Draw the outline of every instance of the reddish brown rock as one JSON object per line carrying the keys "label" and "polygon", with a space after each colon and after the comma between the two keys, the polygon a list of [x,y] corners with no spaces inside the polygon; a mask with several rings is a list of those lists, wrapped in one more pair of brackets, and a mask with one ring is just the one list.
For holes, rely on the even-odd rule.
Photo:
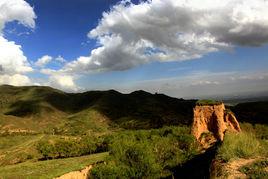
{"label": "reddish brown rock", "polygon": [[213,137],[217,140],[223,140],[226,130],[228,130],[236,132],[240,132],[241,130],[239,124],[236,119],[233,113],[229,112],[230,111],[225,110],[225,107],[223,103],[219,103],[221,104],[209,105],[197,105],[194,109],[194,117],[192,129],[192,133],[197,140],[202,143],[207,140],[203,138],[207,138],[209,135],[209,138]]}
{"label": "reddish brown rock", "polygon": [[237,120],[236,119],[235,115],[231,112],[225,111],[225,119],[224,117],[225,121],[226,125],[227,125],[227,129],[231,129],[229,130],[240,132],[241,130],[240,126]]}

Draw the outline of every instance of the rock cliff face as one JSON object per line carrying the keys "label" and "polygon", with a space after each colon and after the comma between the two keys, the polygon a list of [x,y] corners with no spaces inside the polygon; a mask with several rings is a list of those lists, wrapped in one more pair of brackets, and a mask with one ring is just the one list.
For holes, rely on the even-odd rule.
{"label": "rock cliff face", "polygon": [[205,141],[212,140],[223,140],[226,130],[228,130],[236,132],[240,132],[241,130],[239,124],[236,119],[233,113],[230,112],[226,110],[225,111],[225,107],[223,103],[219,104],[211,105],[197,105],[194,109],[194,117],[192,129],[192,133],[197,140],[202,143]]}

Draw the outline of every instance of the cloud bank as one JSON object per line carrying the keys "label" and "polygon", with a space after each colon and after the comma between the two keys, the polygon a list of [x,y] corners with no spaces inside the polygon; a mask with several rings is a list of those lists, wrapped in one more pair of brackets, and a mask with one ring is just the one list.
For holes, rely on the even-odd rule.
{"label": "cloud bank", "polygon": [[71,73],[109,71],[117,71],[126,70],[144,64],[155,61],[159,61],[163,62],[170,61],[179,61],[199,58],[208,53],[231,49],[237,46],[260,46],[268,42],[268,0],[262,0],[189,0],[150,0],[137,5],[126,0],[117,4],[108,12],[104,12],[102,17],[97,27],[93,29],[88,33],[88,37],[97,40],[99,46],[90,52],[90,56],[81,56],[74,61],[67,64],[61,71]]}
{"label": "cloud bank", "polygon": [[[153,93],[157,92],[167,94],[176,97],[190,98],[194,98],[201,97],[201,98],[225,96],[231,96],[236,97],[242,94],[251,94],[262,93],[268,90],[268,75],[267,71],[263,71],[255,72],[252,71],[248,72],[237,72],[233,71],[229,72],[217,72],[199,71],[195,71],[197,72],[192,72],[183,76],[174,77],[151,80],[140,81],[125,85],[126,84],[118,84],[114,85],[115,89],[125,93],[128,93],[137,90],[142,89]],[[103,90],[108,88],[105,85],[102,89]]]}
{"label": "cloud bank", "polygon": [[30,79],[23,74],[33,71],[33,70],[29,63],[27,59],[24,55],[20,45],[17,45],[14,41],[9,41],[4,37],[2,32],[4,28],[6,23],[13,21],[16,21],[21,24],[27,27],[31,28],[35,28],[35,20],[36,16],[32,8],[26,1],[22,0],[1,0],[0,3],[0,64],[1,68],[0,73],[0,84],[23,85],[27,85],[31,83]]}

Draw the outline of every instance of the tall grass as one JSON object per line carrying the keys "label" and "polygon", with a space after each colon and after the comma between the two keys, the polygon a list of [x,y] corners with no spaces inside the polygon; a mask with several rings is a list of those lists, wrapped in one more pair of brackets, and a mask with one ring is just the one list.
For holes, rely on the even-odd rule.
{"label": "tall grass", "polygon": [[219,147],[218,152],[218,156],[222,159],[226,161],[237,158],[246,158],[255,157],[261,154],[262,148],[260,143],[253,133],[248,133],[242,132],[240,133],[227,133],[221,146]]}

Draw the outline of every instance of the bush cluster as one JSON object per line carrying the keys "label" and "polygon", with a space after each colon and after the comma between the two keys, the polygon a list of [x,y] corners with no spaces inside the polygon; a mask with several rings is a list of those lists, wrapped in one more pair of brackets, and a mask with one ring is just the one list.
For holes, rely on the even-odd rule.
{"label": "bush cluster", "polygon": [[183,127],[165,127],[161,129],[130,131],[124,132],[108,137],[104,140],[108,145],[110,156],[106,163],[100,164],[93,168],[91,175],[92,178],[154,178],[164,177],[172,175],[172,169],[188,160],[197,153],[197,146],[193,137],[190,135],[189,128]]}
{"label": "bush cluster", "polygon": [[54,140],[44,140],[40,141],[37,145],[37,149],[42,155],[43,159],[52,159],[61,158],[74,157],[95,153],[106,150],[102,147],[102,146],[98,138],[88,137],[84,137],[77,139],[67,138],[63,139],[59,138]]}

